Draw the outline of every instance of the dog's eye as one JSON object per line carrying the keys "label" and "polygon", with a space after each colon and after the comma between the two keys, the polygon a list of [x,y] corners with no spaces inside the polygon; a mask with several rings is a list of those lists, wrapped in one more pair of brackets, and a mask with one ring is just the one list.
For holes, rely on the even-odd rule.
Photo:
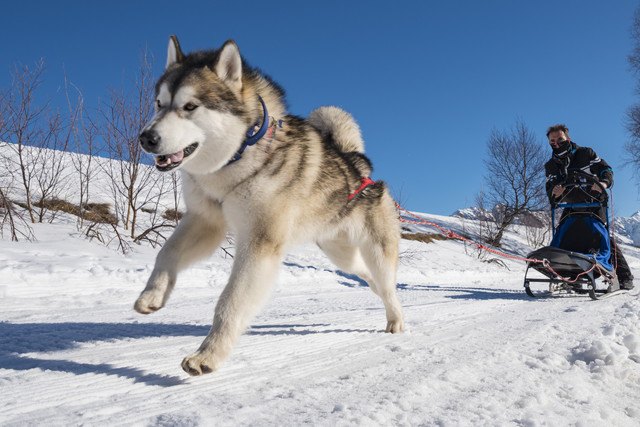
{"label": "dog's eye", "polygon": [[191,111],[195,110],[198,106],[195,104],[188,102],[190,103],[186,103],[183,107],[183,109],[187,111]]}
{"label": "dog's eye", "polygon": [[161,104],[160,100],[156,100],[156,105],[158,109],[161,109],[162,108],[162,104]]}

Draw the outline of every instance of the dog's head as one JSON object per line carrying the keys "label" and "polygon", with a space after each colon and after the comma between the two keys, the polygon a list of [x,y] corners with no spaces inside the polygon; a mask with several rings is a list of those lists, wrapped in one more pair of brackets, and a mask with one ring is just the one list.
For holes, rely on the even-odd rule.
{"label": "dog's head", "polygon": [[183,54],[176,36],[171,36],[169,43],[166,68],[156,85],[155,115],[143,130],[139,137],[142,148],[155,156],[155,165],[158,170],[165,171],[181,168],[190,173],[197,174],[212,173],[226,165],[241,145],[247,129],[246,109],[241,100],[243,64],[237,45],[232,41],[227,41],[219,50],[193,53],[188,55]]}

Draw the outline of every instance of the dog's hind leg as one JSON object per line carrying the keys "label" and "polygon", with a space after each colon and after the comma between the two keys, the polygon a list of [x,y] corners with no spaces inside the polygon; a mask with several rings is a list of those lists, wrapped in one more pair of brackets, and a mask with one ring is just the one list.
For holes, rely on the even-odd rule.
{"label": "dog's hind leg", "polygon": [[239,241],[229,282],[220,296],[215,311],[212,328],[197,352],[185,358],[182,363],[182,368],[191,375],[199,375],[215,371],[229,355],[238,339],[269,294],[281,263],[283,254],[283,245],[260,233],[254,233],[259,237],[250,242],[239,237]]}
{"label": "dog's hind leg", "polygon": [[398,248],[397,243],[392,241],[371,241],[367,242],[360,247],[363,259],[372,275],[374,285],[369,287],[381,298],[384,304],[386,312],[387,322],[386,332],[396,333],[404,331],[404,326],[402,308],[398,299],[396,291],[396,275],[398,256]]}
{"label": "dog's hind leg", "polygon": [[178,273],[196,261],[210,255],[218,246],[226,234],[226,226],[221,212],[212,211],[208,219],[187,212],[182,219],[174,232],[162,248],[157,256],[154,268],[148,281],[146,287],[137,300],[134,306],[135,310],[143,314],[148,314],[162,308],[168,299],[174,287]]}
{"label": "dog's hind leg", "polygon": [[372,288],[382,300],[386,310],[387,324],[386,331],[392,333],[403,332],[404,326],[402,308],[398,299],[396,289],[396,277],[399,253],[400,231],[397,213],[392,199],[385,193],[376,209],[369,209],[363,222],[364,226],[359,241],[359,247],[364,261],[371,274],[375,286]]}
{"label": "dog's hind leg", "polygon": [[325,254],[338,268],[346,273],[354,274],[366,281],[373,291],[377,293],[370,273],[362,257],[358,247],[348,242],[346,238],[335,239],[318,242],[318,245]]}
{"label": "dog's hind leg", "polygon": [[397,248],[398,240],[392,232],[383,244],[374,242],[368,237],[360,247],[354,245],[346,239],[335,239],[319,242],[318,245],[334,264],[340,269],[347,273],[355,274],[367,282],[371,290],[383,300],[388,321],[386,331],[394,333],[403,331],[402,310],[396,294],[396,283],[395,278],[397,263],[398,252]]}

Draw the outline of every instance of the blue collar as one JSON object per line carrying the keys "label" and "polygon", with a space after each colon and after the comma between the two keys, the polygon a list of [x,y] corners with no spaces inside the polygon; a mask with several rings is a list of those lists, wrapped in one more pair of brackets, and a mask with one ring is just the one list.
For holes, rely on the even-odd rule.
{"label": "blue collar", "polygon": [[269,120],[268,111],[264,102],[262,98],[259,95],[258,98],[262,106],[263,112],[262,124],[258,130],[254,131],[255,127],[258,126],[258,122],[254,125],[249,128],[246,133],[246,138],[239,149],[229,161],[227,165],[231,164],[241,159],[243,153],[247,147],[254,145],[265,135],[269,127]]}

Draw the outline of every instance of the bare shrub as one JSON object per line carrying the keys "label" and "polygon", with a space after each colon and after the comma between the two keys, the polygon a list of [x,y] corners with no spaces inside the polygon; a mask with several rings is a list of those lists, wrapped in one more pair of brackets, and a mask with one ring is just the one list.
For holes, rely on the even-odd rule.
{"label": "bare shrub", "polygon": [[0,138],[10,142],[7,146],[13,153],[8,162],[8,170],[19,182],[25,193],[24,202],[31,222],[43,222],[46,212],[45,203],[39,203],[40,208],[34,210],[33,202],[60,196],[64,190],[68,176],[67,163],[63,161],[63,152],[67,150],[71,134],[71,124],[58,112],[52,111],[47,101],[42,106],[35,103],[36,94],[42,82],[45,68],[44,61],[40,60],[32,67],[16,65],[12,72],[12,85],[4,96],[2,127],[0,131]]}
{"label": "bare shrub", "polygon": [[552,230],[550,216],[546,211],[537,213],[536,217],[539,222],[535,223],[534,222],[524,223],[526,240],[529,246],[535,249],[547,245],[550,239]]}
{"label": "bare shrub", "polygon": [[520,216],[528,212],[540,210],[546,203],[544,188],[545,177],[544,172],[544,166],[546,158],[542,145],[536,141],[535,134],[521,121],[517,121],[513,128],[508,131],[493,130],[487,143],[487,157],[485,161],[487,172],[485,183],[488,190],[485,196],[494,216],[495,228],[488,237],[487,243],[500,248],[503,233]]}
{"label": "bare shrub", "polygon": [[41,120],[48,110],[47,105],[41,106],[36,106],[34,100],[37,89],[41,84],[45,66],[42,59],[31,68],[27,66],[15,66],[12,72],[12,84],[10,89],[4,96],[4,110],[3,125],[1,129],[0,139],[10,142],[7,147],[16,154],[10,158],[9,172],[18,179],[26,194],[25,206],[31,222],[35,224],[36,218],[31,203],[33,188],[32,180],[38,163],[39,150],[30,150],[27,145],[35,145],[46,136],[41,126]]}
{"label": "bare shrub", "polygon": [[94,222],[88,224],[84,231],[85,236],[90,240],[96,240],[108,247],[114,247],[114,249],[123,254],[128,254],[131,250],[131,245],[121,233],[116,224]]}
{"label": "bare shrub", "polygon": [[[166,232],[177,225],[175,221],[166,219],[161,216],[159,207],[161,200],[175,191],[175,175],[159,173],[145,161],[146,157],[138,141],[138,136],[151,117],[153,110],[154,82],[152,76],[152,62],[146,51],[142,56],[141,64],[131,90],[113,90],[108,101],[101,106],[100,111],[104,139],[108,156],[111,160],[101,165],[108,176],[111,196],[115,214],[123,228],[127,231],[128,237],[135,243],[146,241],[155,246],[166,240]],[[149,213],[148,222],[146,216],[142,222],[140,213]]]}
{"label": "bare shrub", "polygon": [[[77,185],[78,205],[84,207],[89,206],[91,183],[97,171],[97,165],[94,158],[95,154],[96,141],[99,135],[99,128],[90,118],[86,116],[82,92],[74,85],[70,83],[65,78],[65,92],[68,106],[70,121],[70,148],[74,149],[70,154]],[[85,219],[91,221],[106,222],[116,224],[118,219],[110,219],[107,221],[99,221],[98,218],[89,218],[95,215],[88,211],[83,211],[83,214],[78,216],[77,226],[78,230],[83,229]],[[73,101],[70,93],[70,86],[75,90],[76,96]],[[108,215],[112,215],[109,211]]]}
{"label": "bare shrub", "polygon": [[0,237],[4,238],[5,232],[8,232],[9,238],[13,241],[18,241],[22,238],[26,240],[31,241],[35,239],[33,231],[29,225],[28,220],[15,207],[16,205],[7,197],[6,192],[1,186],[0,188]]}
{"label": "bare shrub", "polygon": [[[635,105],[631,106],[627,112],[625,124],[630,137],[630,139],[625,146],[626,154],[626,165],[631,166],[637,181],[640,185],[640,103],[636,103]],[[638,7],[635,12],[631,29],[631,37],[633,44],[633,49],[628,58],[630,66],[636,77],[640,77],[640,7]],[[640,80],[638,80],[635,90],[636,95],[640,95]]]}
{"label": "bare shrub", "polygon": [[38,199],[41,203],[38,205],[37,216],[38,222],[43,222],[47,209],[46,204],[42,202],[47,199],[58,199],[68,188],[70,171],[68,169],[68,165],[64,158],[69,145],[70,135],[70,129],[62,123],[62,118],[58,114],[50,118],[47,133],[47,137],[40,142],[36,149],[40,151],[36,159],[37,163],[33,176],[36,192]]}

